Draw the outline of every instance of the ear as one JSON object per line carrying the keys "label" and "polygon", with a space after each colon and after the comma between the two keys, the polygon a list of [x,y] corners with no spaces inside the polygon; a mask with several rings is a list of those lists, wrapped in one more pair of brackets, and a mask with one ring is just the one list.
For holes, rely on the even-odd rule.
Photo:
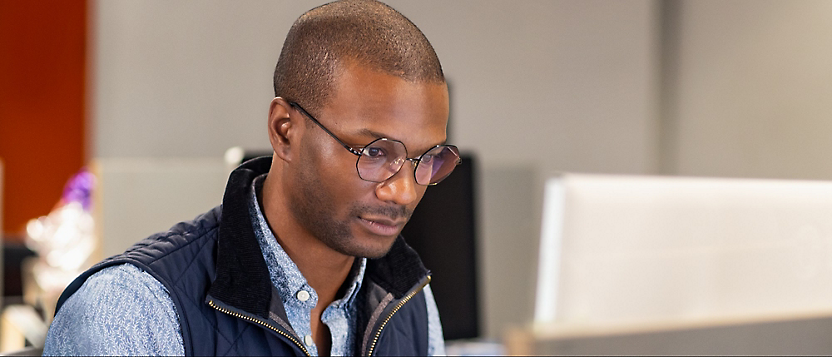
{"label": "ear", "polygon": [[270,142],[276,156],[287,162],[292,160],[293,156],[293,147],[297,147],[300,138],[299,134],[299,130],[302,126],[295,123],[290,115],[292,108],[286,100],[280,97],[276,97],[271,102],[269,111],[268,130]]}

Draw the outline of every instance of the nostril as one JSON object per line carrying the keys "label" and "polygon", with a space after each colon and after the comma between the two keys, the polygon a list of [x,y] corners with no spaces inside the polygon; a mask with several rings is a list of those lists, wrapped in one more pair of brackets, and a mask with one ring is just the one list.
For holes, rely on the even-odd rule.
{"label": "nostril", "polygon": [[379,184],[376,188],[376,195],[381,201],[390,202],[400,205],[406,206],[414,202],[418,198],[417,185],[414,173],[408,172],[402,172],[407,170],[401,170],[389,179]]}

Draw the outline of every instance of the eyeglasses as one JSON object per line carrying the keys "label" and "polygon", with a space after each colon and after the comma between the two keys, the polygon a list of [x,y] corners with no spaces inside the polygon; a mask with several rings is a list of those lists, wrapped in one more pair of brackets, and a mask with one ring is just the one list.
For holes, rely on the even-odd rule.
{"label": "eyeglasses", "polygon": [[409,161],[415,165],[414,174],[416,183],[422,185],[436,185],[448,176],[461,161],[457,147],[452,145],[437,145],[428,150],[417,158],[408,158],[405,145],[401,141],[385,138],[378,138],[363,147],[354,148],[346,144],[335,135],[296,102],[288,102],[291,106],[299,111],[333,138],[352,154],[358,156],[356,166],[359,177],[365,181],[382,182],[390,178],[400,171],[405,162]]}

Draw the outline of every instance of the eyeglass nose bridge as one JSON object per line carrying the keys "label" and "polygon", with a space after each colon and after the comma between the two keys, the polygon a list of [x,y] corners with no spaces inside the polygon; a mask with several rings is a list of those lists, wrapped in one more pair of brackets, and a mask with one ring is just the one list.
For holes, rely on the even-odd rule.
{"label": "eyeglass nose bridge", "polygon": [[[396,171],[390,171],[393,173],[385,180],[388,180],[400,172],[404,165],[404,161],[410,161],[414,170],[414,180],[416,180],[415,171],[422,158],[417,158],[399,157],[401,158],[396,158],[393,162],[394,167],[396,167]],[[418,180],[417,183],[418,185]]]}
{"label": "eyeglass nose bridge", "polygon": [[414,168],[420,163],[421,159],[422,158],[409,158],[405,157],[404,160],[410,161],[414,166]]}

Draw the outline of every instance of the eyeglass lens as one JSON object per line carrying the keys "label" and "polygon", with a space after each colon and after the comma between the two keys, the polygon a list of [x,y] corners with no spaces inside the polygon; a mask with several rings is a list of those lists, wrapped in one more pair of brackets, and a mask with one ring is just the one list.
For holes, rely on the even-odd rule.
{"label": "eyeglass lens", "polygon": [[[360,177],[365,180],[380,182],[388,179],[397,173],[407,160],[407,154],[405,146],[400,142],[383,138],[375,141],[362,149],[362,155],[358,158],[357,166]],[[417,183],[421,185],[435,184],[441,181],[451,173],[459,161],[459,150],[452,146],[437,146],[422,155],[415,169],[415,178]]]}

